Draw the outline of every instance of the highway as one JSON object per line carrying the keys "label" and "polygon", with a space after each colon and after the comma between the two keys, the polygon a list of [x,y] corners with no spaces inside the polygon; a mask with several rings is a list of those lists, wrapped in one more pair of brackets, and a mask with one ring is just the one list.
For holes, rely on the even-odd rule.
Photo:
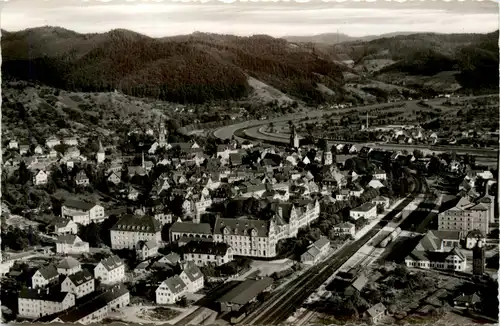
{"label": "highway", "polygon": [[420,192],[422,188],[422,184],[419,178],[415,178],[415,186],[413,192],[408,196],[396,207],[390,212],[376,225],[361,238],[346,246],[336,254],[325,261],[317,265],[312,267],[290,283],[287,287],[278,291],[240,322],[241,325],[246,324],[256,324],[260,325],[269,324],[279,324],[283,322],[299,308],[307,298],[351,257],[383,228],[388,222],[392,220],[412,202]]}

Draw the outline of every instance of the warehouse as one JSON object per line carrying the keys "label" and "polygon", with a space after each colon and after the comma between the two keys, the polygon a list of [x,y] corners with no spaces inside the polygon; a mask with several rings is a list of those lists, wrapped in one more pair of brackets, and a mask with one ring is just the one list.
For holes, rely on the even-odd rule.
{"label": "warehouse", "polygon": [[256,299],[259,294],[269,289],[273,282],[273,278],[265,277],[257,280],[252,279],[248,279],[244,281],[235,287],[230,291],[217,300],[217,303],[220,304],[220,312],[239,311],[242,307]]}

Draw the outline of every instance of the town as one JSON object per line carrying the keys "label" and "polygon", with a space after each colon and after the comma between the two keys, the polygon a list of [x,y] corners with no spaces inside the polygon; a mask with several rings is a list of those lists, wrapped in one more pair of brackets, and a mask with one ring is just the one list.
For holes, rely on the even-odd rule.
{"label": "town", "polygon": [[[498,315],[497,283],[498,261],[498,165],[482,164],[481,149],[445,150],[434,151],[425,147],[394,149],[386,145],[326,140],[312,130],[307,138],[299,134],[306,130],[292,121],[268,123],[233,130],[231,138],[219,139],[216,132],[204,142],[193,136],[180,141],[175,129],[160,117],[149,129],[129,131],[123,143],[127,150],[120,150],[110,138],[51,135],[38,144],[17,138],[3,138],[1,295],[2,315],[5,321],[102,323],[112,321],[179,324],[267,324],[346,321],[355,320],[373,323],[436,321],[444,317],[495,322]],[[416,124],[408,133],[397,126],[378,133],[396,139],[394,146],[409,143],[407,134],[416,133],[421,144],[440,142],[435,132],[423,133]],[[367,122],[359,133],[377,133]],[[248,131],[259,132],[264,138],[249,137]],[[498,130],[492,136],[498,143]],[[280,141],[266,141],[271,136]]]}

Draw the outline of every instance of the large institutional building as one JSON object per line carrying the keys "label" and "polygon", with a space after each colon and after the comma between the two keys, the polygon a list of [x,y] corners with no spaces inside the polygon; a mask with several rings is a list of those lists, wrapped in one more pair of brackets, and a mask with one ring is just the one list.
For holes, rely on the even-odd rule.
{"label": "large institutional building", "polygon": [[477,204],[470,202],[467,198],[462,197],[456,206],[446,211],[439,213],[438,218],[438,229],[441,231],[461,231],[462,235],[464,236],[473,230],[480,230],[485,236],[489,233],[490,211],[492,207],[481,202]]}

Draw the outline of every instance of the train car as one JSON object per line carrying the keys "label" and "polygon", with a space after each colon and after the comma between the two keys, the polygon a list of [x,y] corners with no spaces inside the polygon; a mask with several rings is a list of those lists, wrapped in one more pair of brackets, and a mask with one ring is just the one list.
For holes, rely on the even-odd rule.
{"label": "train car", "polygon": [[383,239],[379,245],[381,248],[385,248],[391,241],[392,240],[390,236],[386,237],[384,240]]}

